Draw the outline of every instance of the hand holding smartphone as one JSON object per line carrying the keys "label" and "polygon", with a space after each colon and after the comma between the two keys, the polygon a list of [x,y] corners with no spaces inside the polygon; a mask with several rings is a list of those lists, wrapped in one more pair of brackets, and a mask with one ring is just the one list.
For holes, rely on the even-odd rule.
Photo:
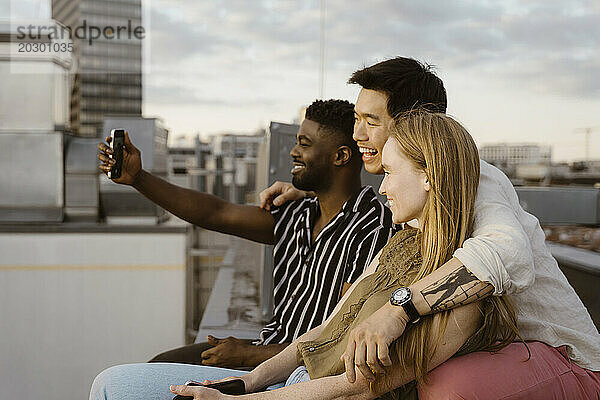
{"label": "hand holding smartphone", "polygon": [[[223,394],[237,395],[241,395],[246,393],[245,388],[245,382],[241,379],[235,379],[226,381],[214,383],[205,385],[195,381],[187,381],[185,384],[189,386],[202,386],[219,390]],[[193,396],[184,396],[178,395],[173,398],[173,400],[193,400]]]}
{"label": "hand holding smartphone", "polygon": [[113,152],[113,154],[108,157],[115,160],[115,164],[112,166],[111,171],[108,172],[108,178],[113,179],[117,179],[121,176],[123,161],[123,151],[125,136],[125,130],[121,128],[116,129],[112,129],[110,134],[111,139],[109,145]]}

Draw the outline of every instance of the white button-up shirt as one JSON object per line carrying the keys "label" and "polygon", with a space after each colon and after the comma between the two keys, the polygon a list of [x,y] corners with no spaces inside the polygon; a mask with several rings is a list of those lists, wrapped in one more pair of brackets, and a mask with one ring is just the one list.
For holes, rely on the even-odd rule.
{"label": "white button-up shirt", "polygon": [[600,371],[600,336],[587,310],[561,271],[545,244],[545,235],[536,218],[523,210],[511,182],[501,171],[482,160],[480,179],[475,207],[474,233],[454,254],[479,280],[489,282],[495,287],[495,294],[511,294],[517,309],[518,325],[524,340],[538,340],[554,347],[567,346],[569,357],[580,367],[596,371]]}

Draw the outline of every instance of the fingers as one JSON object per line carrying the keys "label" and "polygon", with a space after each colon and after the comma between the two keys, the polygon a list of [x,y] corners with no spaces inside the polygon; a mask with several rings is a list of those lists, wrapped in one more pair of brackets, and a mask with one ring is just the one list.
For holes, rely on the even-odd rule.
{"label": "fingers", "polygon": [[109,157],[102,153],[99,153],[97,158],[105,164],[108,164],[113,165],[117,162],[113,158],[109,158]]}
{"label": "fingers", "polygon": [[283,204],[285,204],[286,200],[285,201],[285,196],[284,194],[280,194],[272,200],[273,205],[275,206],[279,206]]}
{"label": "fingers", "polygon": [[130,154],[134,154],[139,152],[139,151],[132,143],[130,139],[127,131],[125,131],[124,134],[124,149],[126,153]]}
{"label": "fingers", "polygon": [[192,396],[195,398],[200,398],[201,395],[208,395],[212,394],[209,398],[214,398],[215,394],[218,394],[218,390],[199,386],[175,385],[171,385],[169,388],[172,393],[184,396]]}
{"label": "fingers", "polygon": [[210,345],[216,346],[204,351],[201,355],[202,361],[202,365],[215,366],[219,366],[221,362],[222,357],[221,352],[217,346],[223,343],[226,339],[220,339],[215,337],[211,335],[207,335],[207,340]]}
{"label": "fingers", "polygon": [[371,341],[366,343],[366,361],[367,365],[370,369],[370,370],[380,374],[385,374],[385,371],[382,366],[381,366],[377,357],[377,342]]}
{"label": "fingers", "polygon": [[270,202],[259,195],[259,207],[267,211],[270,211],[271,209]]}
{"label": "fingers", "polygon": [[277,206],[281,206],[287,202],[302,199],[307,196],[307,192],[302,191],[297,189],[290,183],[282,183],[281,193],[273,200],[273,204]]}
{"label": "fingers", "polygon": [[210,345],[215,346],[219,345],[223,339],[219,339],[211,335],[208,335],[207,337],[207,341]]}
{"label": "fingers", "polygon": [[210,350],[206,350],[208,351],[203,352],[201,356],[202,360],[202,365],[211,366],[217,366],[219,365],[221,361],[221,357],[215,352],[210,352]]}
{"label": "fingers", "polygon": [[209,358],[202,359],[202,365],[207,366],[219,366],[219,359],[211,356],[212,357],[207,357]]}
{"label": "fingers", "polygon": [[260,202],[260,207],[264,209],[269,211],[271,207],[273,198],[282,193],[284,185],[281,181],[276,181],[269,187],[265,189],[261,192],[259,196]]}
{"label": "fingers", "polygon": [[344,362],[345,365],[346,377],[349,383],[354,383],[356,379],[356,375],[354,362],[350,360],[350,357],[349,357],[344,354],[341,358]]}
{"label": "fingers", "polygon": [[348,342],[346,350],[342,357],[344,361],[347,380],[351,383],[354,383],[356,379],[355,369],[354,362],[355,346],[355,342],[351,337]]}
{"label": "fingers", "polygon": [[355,353],[355,364],[364,377],[369,381],[374,381],[375,377],[372,371],[368,365],[367,365],[365,357],[366,353],[366,346],[363,342],[359,342],[357,346]]}
{"label": "fingers", "polygon": [[222,357],[221,353],[218,348],[214,347],[213,348],[206,350],[205,351],[201,353],[202,365],[213,366],[217,366],[221,365]]}
{"label": "fingers", "polygon": [[111,155],[113,154],[113,150],[108,146],[103,143],[99,143],[97,147],[100,152],[106,154]]}
{"label": "fingers", "polygon": [[214,380],[205,380],[201,382],[199,382],[203,385],[207,385],[211,384],[224,382],[236,379],[240,379],[239,377],[235,377],[231,376],[225,378]]}
{"label": "fingers", "polygon": [[99,152],[97,158],[102,162],[99,166],[99,169],[103,171],[106,174],[111,171],[112,167],[116,161],[108,156],[113,154],[113,150],[109,147],[102,143],[98,144]]}
{"label": "fingers", "polygon": [[193,396],[193,393],[191,387],[184,385],[170,385],[170,390],[172,393],[185,396],[186,395]]}
{"label": "fingers", "polygon": [[295,200],[299,198],[298,195],[299,193],[295,191],[291,190],[284,192],[282,192],[273,199],[273,205],[278,206],[280,206],[291,200]]}
{"label": "fingers", "polygon": [[264,209],[268,211],[270,211],[271,202],[270,200],[271,198],[268,193],[269,188],[268,188],[264,190],[259,194],[259,207]]}
{"label": "fingers", "polygon": [[216,354],[216,350],[213,348],[209,348],[211,349],[205,350],[205,351],[201,353],[201,358],[204,360],[209,358],[215,355]]}
{"label": "fingers", "polygon": [[389,346],[385,343],[378,342],[377,347],[377,357],[383,366],[388,367],[392,365],[392,363],[391,359],[389,355]]}

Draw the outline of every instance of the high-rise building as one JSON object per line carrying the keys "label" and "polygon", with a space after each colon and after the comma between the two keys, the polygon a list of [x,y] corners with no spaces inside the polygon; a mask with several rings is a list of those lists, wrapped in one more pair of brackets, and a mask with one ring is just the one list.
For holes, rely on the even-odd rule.
{"label": "high-rise building", "polygon": [[104,114],[114,115],[139,116],[142,110],[142,41],[144,30],[141,24],[142,18],[141,0],[52,0],[52,17],[70,28],[73,41],[73,54],[76,65],[74,82],[71,95],[70,113],[71,129],[82,136],[98,136],[101,132]]}

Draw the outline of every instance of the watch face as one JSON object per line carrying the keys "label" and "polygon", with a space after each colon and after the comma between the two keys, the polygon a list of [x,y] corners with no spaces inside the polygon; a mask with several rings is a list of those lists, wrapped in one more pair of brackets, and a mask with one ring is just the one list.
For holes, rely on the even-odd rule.
{"label": "watch face", "polygon": [[410,293],[409,289],[405,287],[401,287],[401,288],[395,290],[392,295],[393,303],[400,305],[407,301],[410,297]]}

